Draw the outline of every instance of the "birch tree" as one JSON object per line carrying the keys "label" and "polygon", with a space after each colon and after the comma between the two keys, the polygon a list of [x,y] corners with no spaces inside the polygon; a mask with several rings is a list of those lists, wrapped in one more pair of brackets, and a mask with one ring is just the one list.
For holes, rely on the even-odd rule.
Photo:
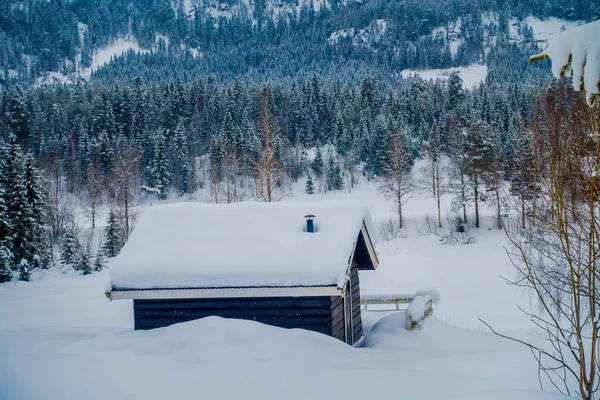
{"label": "birch tree", "polygon": [[411,169],[410,158],[407,146],[406,139],[402,133],[396,131],[390,135],[388,142],[387,157],[385,162],[382,167],[382,173],[378,180],[378,190],[388,198],[392,200],[397,208],[399,223],[399,228],[403,228],[403,207],[412,196],[414,192],[414,183],[410,174]]}

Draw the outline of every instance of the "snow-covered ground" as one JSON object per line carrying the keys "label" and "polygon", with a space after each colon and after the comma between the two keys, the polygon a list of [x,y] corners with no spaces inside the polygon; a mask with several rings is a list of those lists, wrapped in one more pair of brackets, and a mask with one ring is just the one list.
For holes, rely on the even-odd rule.
{"label": "snow-covered ground", "polygon": [[[0,285],[0,399],[100,399],[108,396],[114,399],[214,398],[219,399],[300,399],[339,396],[352,399],[399,397],[427,399],[557,399],[561,397],[549,392],[539,392],[536,363],[528,349],[488,333],[477,319],[481,318],[500,331],[535,340],[534,330],[515,305],[531,307],[527,294],[507,285],[500,276],[512,277],[514,273],[502,247],[507,244],[503,233],[493,228],[492,210],[484,210],[484,226],[472,234],[477,240],[470,244],[445,244],[425,222],[425,216],[435,216],[436,205],[429,195],[412,198],[404,209],[407,222],[401,238],[380,242],[377,248],[380,261],[378,270],[360,272],[362,294],[411,294],[422,289],[436,288],[442,295],[433,318],[426,320],[422,330],[407,332],[403,312],[363,312],[367,337],[361,348],[354,348],[326,336],[301,330],[284,330],[252,322],[209,318],[151,331],[133,331],[132,303],[125,300],[109,302],[103,294],[109,278],[107,271],[84,276],[52,270],[37,274],[31,283],[16,282]],[[372,184],[362,183],[349,192],[308,195],[303,193],[304,182],[298,182],[293,195],[286,198],[300,203],[327,200],[360,202],[371,210],[376,224],[384,224],[394,213],[393,204],[380,196]],[[443,208],[448,209],[450,198],[443,197]]]}

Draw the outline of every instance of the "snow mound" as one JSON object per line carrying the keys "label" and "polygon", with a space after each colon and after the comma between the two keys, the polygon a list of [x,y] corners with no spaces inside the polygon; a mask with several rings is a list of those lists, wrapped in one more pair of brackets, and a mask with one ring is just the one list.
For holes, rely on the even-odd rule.
{"label": "snow mound", "polygon": [[[351,202],[298,203],[292,202],[265,203],[246,202],[226,205],[194,203],[180,203],[155,206],[146,210],[121,252],[110,264],[112,288],[206,288],[225,287],[338,285],[345,280],[348,263],[363,221],[368,228],[372,226],[368,210],[359,204]],[[315,233],[307,233],[304,215],[315,214]],[[369,230],[372,241],[376,241],[375,231]]]}
{"label": "snow mound", "polygon": [[406,317],[406,330],[412,330],[416,328],[421,328],[426,317],[431,315],[430,311],[429,303],[434,301],[432,299],[429,295],[419,296],[418,294],[412,301],[405,311]]}
{"label": "snow mound", "polygon": [[564,74],[569,66],[572,72],[573,81],[576,89],[582,89],[586,91],[587,102],[591,104],[594,97],[600,93],[600,20],[598,20],[569,30],[560,34],[550,42],[547,49],[531,58],[532,61],[548,58],[552,60],[552,69],[553,75],[557,78]]}
{"label": "snow mound", "polygon": [[[105,400],[108,393],[113,400],[137,399],[152,400],[176,399],[187,400],[197,399],[201,389],[202,397],[220,399],[302,400],[340,397],[352,399],[386,399],[401,388],[403,397],[427,400],[452,399],[459,400],[472,399],[551,400],[568,398],[537,390],[537,364],[527,348],[485,333],[454,327],[434,317],[426,319],[422,330],[409,332],[404,329],[404,312],[397,312],[380,320],[360,348],[354,348],[328,336],[300,329],[288,330],[243,320],[231,320],[212,317],[148,331],[132,331],[131,302],[107,302],[100,289],[108,275],[104,272],[87,276],[63,275],[57,273],[35,282],[0,284],[0,296],[4,305],[0,312],[0,399],[89,400]],[[382,313],[363,313],[378,317]]]}
{"label": "snow mound", "polygon": [[457,72],[463,81],[463,86],[466,88],[472,88],[477,86],[481,83],[484,82],[487,77],[488,67],[485,65],[474,64],[467,67],[459,67],[444,69],[414,70],[408,69],[401,71],[401,76],[404,78],[409,78],[414,76],[418,76],[425,80],[447,80],[453,72]]}
{"label": "snow mound", "polygon": [[439,291],[435,289],[427,289],[425,290],[420,290],[415,293],[415,296],[423,296],[421,297],[428,296],[432,300],[435,305],[439,305],[441,297]]}

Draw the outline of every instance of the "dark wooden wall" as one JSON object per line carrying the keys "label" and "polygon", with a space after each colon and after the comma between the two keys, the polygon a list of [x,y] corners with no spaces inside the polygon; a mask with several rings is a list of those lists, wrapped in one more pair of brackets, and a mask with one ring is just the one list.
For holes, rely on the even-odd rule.
{"label": "dark wooden wall", "polygon": [[352,343],[356,343],[362,336],[363,332],[362,328],[362,324],[360,302],[360,290],[358,268],[357,264],[353,263],[350,274],[352,306],[352,328],[353,332]]}
{"label": "dark wooden wall", "polygon": [[345,323],[344,304],[343,297],[339,296],[331,297],[331,315],[332,325],[331,336],[345,342]]}
{"label": "dark wooden wall", "polygon": [[134,309],[135,329],[149,329],[166,326],[209,316],[218,316],[226,318],[235,318],[252,320],[275,326],[287,328],[301,328],[326,334],[331,336],[333,327],[332,322],[332,310],[340,297],[286,297],[284,298],[231,298],[209,299],[168,299],[134,300]]}

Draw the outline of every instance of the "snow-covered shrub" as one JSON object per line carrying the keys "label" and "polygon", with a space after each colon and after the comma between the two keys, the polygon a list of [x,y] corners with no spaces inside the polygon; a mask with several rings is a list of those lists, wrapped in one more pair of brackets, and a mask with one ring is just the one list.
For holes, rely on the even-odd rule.
{"label": "snow-covered shrub", "polygon": [[28,261],[26,259],[22,259],[19,265],[19,280],[22,281],[29,281],[31,275]]}
{"label": "snow-covered shrub", "polygon": [[406,237],[406,228],[400,228],[398,221],[391,217],[388,220],[382,223],[378,224],[378,229],[380,237],[385,240],[390,240],[395,239],[401,237]]}
{"label": "snow-covered shrub", "polygon": [[438,226],[437,222],[435,218],[429,215],[425,215],[422,224],[416,223],[417,232],[422,235],[434,235],[436,236],[440,235],[441,230]]}
{"label": "snow-covered shrub", "polygon": [[444,233],[442,235],[442,241],[446,244],[469,244],[476,243],[477,241],[476,237],[470,234],[469,228],[467,224],[463,222],[461,218],[456,218],[449,221],[444,229]]}

